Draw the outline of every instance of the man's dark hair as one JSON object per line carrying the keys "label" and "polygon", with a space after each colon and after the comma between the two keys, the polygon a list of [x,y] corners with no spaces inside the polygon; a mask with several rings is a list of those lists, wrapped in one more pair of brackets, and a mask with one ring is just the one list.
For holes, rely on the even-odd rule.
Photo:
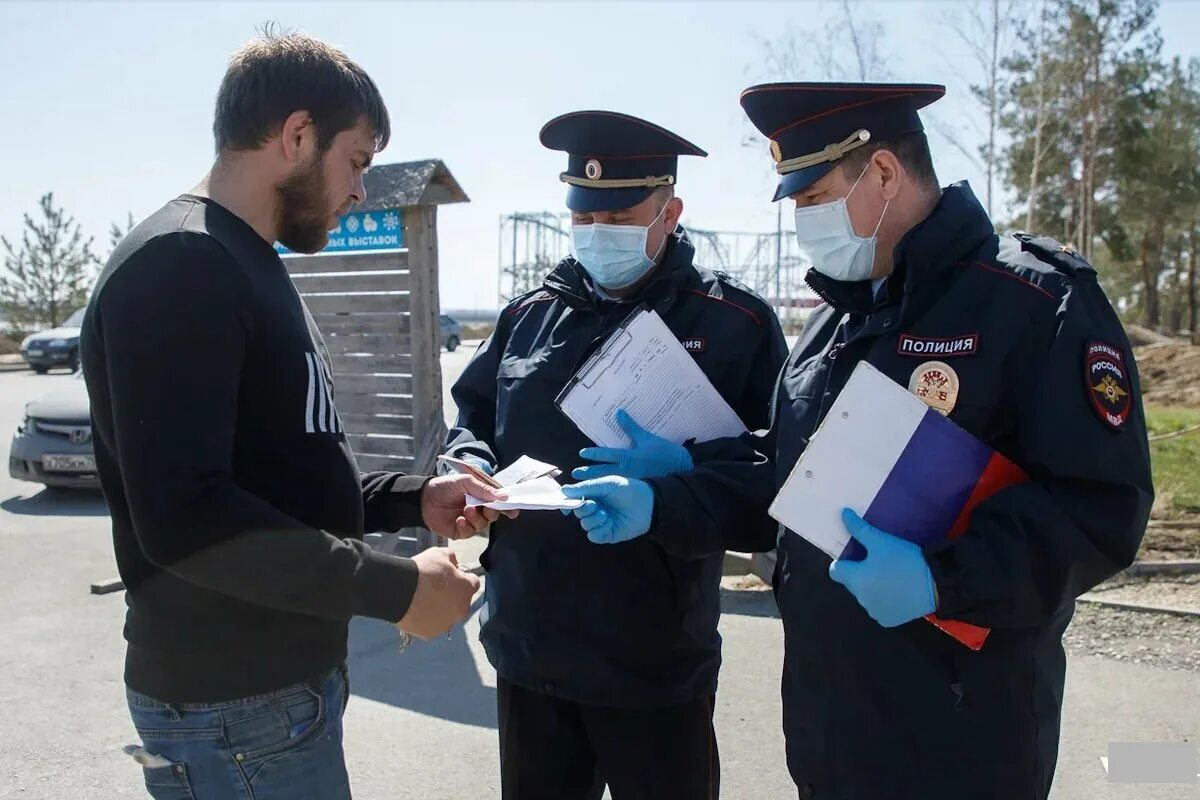
{"label": "man's dark hair", "polygon": [[675,195],[674,187],[670,185],[665,186],[659,186],[654,189],[653,196],[656,197],[656,209],[659,213]]}
{"label": "man's dark hair", "polygon": [[926,135],[922,132],[914,132],[886,140],[871,141],[849,152],[838,163],[848,180],[853,181],[862,173],[873,154],[882,149],[893,153],[909,174],[919,184],[928,189],[937,190],[939,186]]}
{"label": "man's dark hair", "polygon": [[280,33],[268,25],[260,34],[233,55],[218,92],[213,128],[217,152],[259,149],[271,135],[277,134],[290,114],[303,110],[311,114],[317,134],[319,151],[325,152],[337,134],[352,128],[364,117],[375,136],[377,152],[385,147],[390,137],[390,120],[380,92],[366,72],[339,50],[314,38],[292,32]]}

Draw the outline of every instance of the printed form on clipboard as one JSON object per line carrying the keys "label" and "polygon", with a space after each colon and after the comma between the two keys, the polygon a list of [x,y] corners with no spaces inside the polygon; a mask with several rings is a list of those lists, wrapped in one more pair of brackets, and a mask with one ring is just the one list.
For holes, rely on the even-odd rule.
{"label": "printed form on clipboard", "polygon": [[626,447],[632,444],[616,422],[616,412],[622,408],[643,428],[676,444],[682,444],[690,440],[701,442],[742,435],[748,430],[736,413],[712,385],[696,362],[655,311],[643,307],[631,314],[590,359],[577,372],[556,400],[559,408],[596,445],[604,447]]}

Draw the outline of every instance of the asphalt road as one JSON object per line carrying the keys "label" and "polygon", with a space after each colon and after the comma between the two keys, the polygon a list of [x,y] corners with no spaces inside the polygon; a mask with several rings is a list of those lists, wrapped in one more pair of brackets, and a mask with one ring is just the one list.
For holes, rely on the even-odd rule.
{"label": "asphalt road", "polygon": [[[126,714],[121,678],[124,595],[90,596],[89,583],[116,575],[103,500],[96,495],[55,493],[9,479],[6,469],[0,480],[0,798],[114,799],[143,797],[139,770],[120,748],[137,740]],[[433,800],[498,797],[494,675],[477,643],[478,622],[475,616],[450,636],[397,653],[391,626],[362,620],[353,625],[351,667],[353,690],[346,721],[349,768],[357,797]],[[1200,786],[1115,786],[1107,784],[1100,761],[1110,741],[1200,738],[1200,675],[1196,671],[1073,653],[1070,658],[1060,763],[1053,798],[1060,800],[1200,798]],[[726,798],[795,798],[784,764],[778,691],[783,636],[768,592],[727,592],[721,629],[725,640],[725,659],[716,715]],[[0,448],[5,448],[26,403],[68,377],[0,372]],[[471,353],[469,348],[442,357],[447,379],[459,372]],[[478,547],[474,542],[462,544],[467,560]]]}

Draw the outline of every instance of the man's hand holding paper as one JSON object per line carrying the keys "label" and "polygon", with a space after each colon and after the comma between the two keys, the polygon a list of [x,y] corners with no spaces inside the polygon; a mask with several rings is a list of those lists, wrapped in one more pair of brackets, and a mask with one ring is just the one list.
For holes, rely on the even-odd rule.
{"label": "man's hand holding paper", "polygon": [[[490,521],[495,521],[499,512],[511,519],[516,518],[518,510],[570,510],[579,507],[580,501],[569,499],[562,494],[562,488],[554,478],[561,472],[556,467],[525,455],[504,469],[492,475],[491,465],[478,459],[456,459],[442,456],[441,461],[449,468],[459,473],[477,470],[485,472],[490,482],[500,487],[489,494],[466,497],[467,514],[484,515]],[[502,490],[503,498],[495,494]]]}
{"label": "man's hand holding paper", "polygon": [[[426,526],[435,533],[454,540],[469,538],[488,529],[491,523],[498,519],[501,512],[493,509],[473,507],[472,502],[499,502],[507,499],[507,495],[481,482],[474,476],[467,474],[456,474],[437,477],[427,483],[421,497],[422,518]],[[506,517],[515,518],[516,512],[507,512]],[[476,501],[476,497],[484,497],[486,501]]]}

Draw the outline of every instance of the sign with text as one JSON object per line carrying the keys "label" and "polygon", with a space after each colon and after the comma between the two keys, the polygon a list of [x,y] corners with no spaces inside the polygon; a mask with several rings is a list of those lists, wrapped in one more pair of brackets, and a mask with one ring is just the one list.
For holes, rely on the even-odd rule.
{"label": "sign with text", "polygon": [[[383,209],[379,210],[351,212],[339,218],[337,227],[330,232],[328,243],[321,253],[336,253],[400,249],[405,246],[403,234],[403,209]],[[277,242],[274,247],[278,253],[286,255],[294,253]]]}

